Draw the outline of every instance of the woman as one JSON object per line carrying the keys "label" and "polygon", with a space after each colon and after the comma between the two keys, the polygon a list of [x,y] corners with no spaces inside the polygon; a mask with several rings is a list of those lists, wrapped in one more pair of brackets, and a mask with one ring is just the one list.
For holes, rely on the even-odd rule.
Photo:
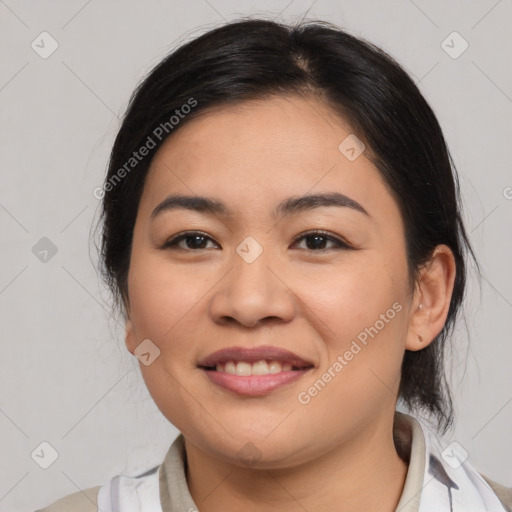
{"label": "woman", "polygon": [[[160,511],[367,510],[412,512],[503,511],[512,508],[512,490],[487,479],[469,464],[464,448],[443,436],[453,423],[452,401],[443,371],[443,354],[463,299],[467,254],[473,256],[461,218],[457,177],[437,119],[407,73],[385,52],[325,22],[307,23],[294,27],[254,19],[235,22],[209,32],[176,50],[155,68],[135,92],[113,148],[108,174],[99,195],[103,197],[102,270],[125,319],[127,349],[138,358],[145,384],[163,415],[181,431],[161,464],[138,476],[120,475],[98,486],[65,498],[42,510]],[[400,400],[415,416],[395,410]]]}

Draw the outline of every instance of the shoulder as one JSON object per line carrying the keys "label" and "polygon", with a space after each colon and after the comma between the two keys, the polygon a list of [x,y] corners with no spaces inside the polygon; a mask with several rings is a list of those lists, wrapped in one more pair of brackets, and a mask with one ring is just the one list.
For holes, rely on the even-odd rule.
{"label": "shoulder", "polygon": [[494,481],[487,477],[483,474],[480,474],[489,485],[501,501],[507,512],[512,512],[512,487],[507,487]]}
{"label": "shoulder", "polygon": [[101,486],[96,486],[66,496],[45,507],[45,508],[36,510],[35,512],[97,512],[97,497]]}

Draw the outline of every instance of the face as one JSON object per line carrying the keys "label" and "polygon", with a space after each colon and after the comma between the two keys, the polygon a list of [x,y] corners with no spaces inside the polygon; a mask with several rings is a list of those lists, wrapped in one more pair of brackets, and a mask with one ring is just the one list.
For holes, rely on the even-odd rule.
{"label": "face", "polygon": [[[150,355],[139,365],[147,387],[159,409],[195,446],[222,460],[243,465],[244,451],[255,451],[261,467],[284,467],[304,462],[367,431],[370,426],[393,416],[408,328],[412,292],[409,285],[403,224],[397,203],[364,152],[354,160],[349,143],[341,144],[353,131],[320,100],[282,97],[223,108],[186,123],[160,148],[151,165],[140,202],[134,232],[128,283],[129,302],[126,343],[132,353],[143,347]],[[165,202],[172,194],[211,199],[218,208],[197,208]],[[215,351],[234,347],[241,350],[225,355],[217,371],[200,367]],[[286,362],[291,356],[279,356],[278,349],[291,351],[297,359],[290,369]],[[315,201],[298,198],[324,194]],[[266,360],[251,366],[251,360]],[[266,375],[245,375],[273,371]]]}

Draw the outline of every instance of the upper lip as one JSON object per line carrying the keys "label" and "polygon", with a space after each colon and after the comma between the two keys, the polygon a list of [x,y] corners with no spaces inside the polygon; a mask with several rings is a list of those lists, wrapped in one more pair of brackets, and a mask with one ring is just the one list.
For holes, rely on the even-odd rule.
{"label": "upper lip", "polygon": [[222,364],[231,361],[236,361],[255,362],[265,360],[280,361],[282,364],[287,363],[298,368],[303,368],[313,366],[313,363],[300,357],[296,354],[288,350],[271,346],[260,346],[255,348],[239,347],[230,347],[218,350],[203,358],[197,362],[199,367],[214,367],[218,364]]}

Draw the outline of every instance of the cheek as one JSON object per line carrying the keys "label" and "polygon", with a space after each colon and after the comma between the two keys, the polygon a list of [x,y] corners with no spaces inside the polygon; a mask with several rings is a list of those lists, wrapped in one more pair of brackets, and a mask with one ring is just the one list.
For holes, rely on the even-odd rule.
{"label": "cheek", "polygon": [[386,329],[392,323],[396,324],[401,322],[402,315],[395,314],[399,307],[391,308],[397,301],[404,311],[408,293],[407,275],[399,255],[397,255],[395,264],[390,257],[387,263],[382,256],[375,251],[367,251],[342,263],[336,268],[332,266],[299,272],[293,277],[290,273],[289,280],[293,279],[293,290],[296,295],[307,307],[302,311],[305,315],[309,309],[318,324],[323,323],[322,330],[332,342],[342,348],[347,339],[355,337],[362,331],[378,322],[381,315],[385,315],[385,320],[393,320],[386,323]]}
{"label": "cheek", "polygon": [[[312,389],[315,414],[329,415],[329,403],[345,404],[353,410],[367,411],[379,407],[394,397],[393,393],[397,389],[405,344],[406,324],[406,306],[408,299],[408,283],[404,263],[399,254],[385,262],[379,254],[368,252],[355,263],[323,276],[310,274],[296,281],[296,291],[311,311],[311,322],[315,322],[317,331],[322,332],[322,338],[317,341],[321,353],[321,344],[324,348],[320,371],[308,384]],[[342,415],[347,412],[341,408],[338,413]]]}
{"label": "cheek", "polygon": [[179,271],[162,258],[141,251],[133,253],[129,276],[129,291],[133,322],[139,336],[154,338],[162,342],[173,334],[176,329],[181,326],[183,321],[201,298],[202,287],[200,282],[183,271]]}
{"label": "cheek", "polygon": [[194,344],[190,340],[195,332],[192,318],[195,310],[205,291],[194,277],[180,272],[159,257],[140,250],[132,255],[129,277],[129,287],[132,323],[135,335],[139,343],[145,339],[149,339],[160,349],[160,355],[149,366],[139,363],[141,373],[147,388],[157,406],[165,417],[182,432],[188,432],[193,415],[198,415],[197,407],[191,397],[196,394],[196,381],[183,378],[190,373],[193,357]]}

